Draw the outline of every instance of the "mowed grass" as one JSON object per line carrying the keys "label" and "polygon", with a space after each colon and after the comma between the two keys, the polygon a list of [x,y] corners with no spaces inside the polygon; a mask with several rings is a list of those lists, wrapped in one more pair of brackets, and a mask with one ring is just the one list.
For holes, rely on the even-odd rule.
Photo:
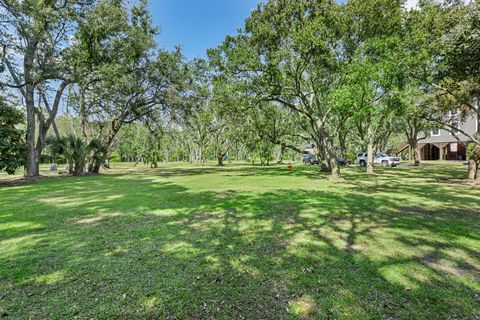
{"label": "mowed grass", "polygon": [[480,319],[480,186],[460,184],[453,180],[465,177],[466,169],[464,165],[426,164],[419,168],[409,167],[386,169],[377,168],[377,174],[368,177],[359,167],[343,170],[346,183],[331,183],[313,167],[296,166],[290,171],[284,165],[263,168],[244,165],[230,165],[223,168],[174,165],[153,169],[118,169],[99,176],[69,177],[42,180],[34,184],[0,189],[0,315],[8,319],[367,319]]}

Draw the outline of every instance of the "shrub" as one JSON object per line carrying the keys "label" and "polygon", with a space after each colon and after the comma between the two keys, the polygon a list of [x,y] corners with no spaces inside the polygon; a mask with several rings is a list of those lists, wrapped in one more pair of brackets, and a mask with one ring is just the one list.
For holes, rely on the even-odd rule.
{"label": "shrub", "polygon": [[6,105],[0,96],[0,171],[4,170],[9,174],[14,174],[17,168],[23,166],[26,162],[26,155],[27,147],[23,138],[24,134],[23,130],[19,129],[18,126],[23,123],[24,119],[23,114],[18,110],[13,107]]}

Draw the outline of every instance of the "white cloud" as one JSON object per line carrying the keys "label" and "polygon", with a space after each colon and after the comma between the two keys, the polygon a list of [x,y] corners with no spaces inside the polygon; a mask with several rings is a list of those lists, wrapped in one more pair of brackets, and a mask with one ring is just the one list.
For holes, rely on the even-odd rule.
{"label": "white cloud", "polygon": [[[418,5],[418,0],[407,0],[406,4],[406,8],[409,9],[416,8]],[[464,0],[465,3],[469,3],[473,0]]]}
{"label": "white cloud", "polygon": [[406,4],[406,8],[409,9],[416,7],[418,3],[418,0],[407,0]]}

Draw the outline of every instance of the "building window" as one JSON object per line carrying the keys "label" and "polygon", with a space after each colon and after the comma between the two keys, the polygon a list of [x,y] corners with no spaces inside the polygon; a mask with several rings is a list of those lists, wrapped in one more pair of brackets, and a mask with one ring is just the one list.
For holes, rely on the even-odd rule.
{"label": "building window", "polygon": [[452,116],[453,117],[458,115],[458,109],[454,109],[450,111],[450,116]]}
{"label": "building window", "polygon": [[458,152],[458,143],[450,143],[450,152]]}
{"label": "building window", "polygon": [[457,122],[453,122],[451,123],[452,131],[454,134],[458,134],[459,132],[459,123]]}
{"label": "building window", "polygon": [[439,128],[435,128],[431,130],[431,136],[440,136],[440,130]]}

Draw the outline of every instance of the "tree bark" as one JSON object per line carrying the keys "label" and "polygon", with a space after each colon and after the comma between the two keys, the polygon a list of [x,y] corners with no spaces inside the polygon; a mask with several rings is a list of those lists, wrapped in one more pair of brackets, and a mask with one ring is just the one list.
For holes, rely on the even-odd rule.
{"label": "tree bark", "polygon": [[411,152],[413,155],[412,159],[411,159],[414,166],[419,166],[420,164],[421,159],[420,158],[420,150],[418,144],[418,142],[416,138],[413,138],[409,139],[409,144]]}
{"label": "tree bark", "polygon": [[330,165],[327,160],[326,160],[323,159],[319,161],[320,169],[321,172],[331,172],[332,170],[332,169]]}
{"label": "tree bark", "polygon": [[23,62],[25,83],[25,100],[27,115],[27,120],[26,139],[28,151],[27,152],[26,175],[29,177],[34,177],[39,175],[39,173],[37,165],[38,157],[35,146],[35,104],[34,97],[35,85],[32,76],[32,72],[37,44],[35,41],[28,43]]}
{"label": "tree bark", "polygon": [[60,134],[56,125],[55,120],[58,111],[61,98],[65,89],[69,83],[68,81],[63,81],[59,86],[56,93],[53,104],[51,109],[47,97],[44,91],[39,87],[40,94],[43,101],[48,114],[47,120],[45,120],[40,104],[41,103],[39,100],[39,106],[35,110],[37,115],[38,123],[38,133],[36,145],[35,147],[37,156],[36,163],[37,168],[37,172],[39,172],[39,167],[41,159],[41,155],[43,151],[45,145],[45,141],[50,127],[53,127],[57,139],[60,139]]}
{"label": "tree bark", "polygon": [[476,161],[472,159],[468,161],[468,179],[470,180],[474,180],[478,178],[479,178],[477,174],[478,170],[478,166]]}
{"label": "tree bark", "polygon": [[374,173],[373,164],[373,145],[370,143],[369,142],[367,149],[367,172],[368,174],[372,174]]}
{"label": "tree bark", "polygon": [[47,132],[48,132],[48,128],[46,126],[44,118],[40,110],[37,111],[39,111],[37,115],[38,123],[38,133],[37,140],[35,148],[36,153],[38,156],[36,160],[36,169],[38,173],[41,159],[40,158],[43,150]]}
{"label": "tree bark", "polygon": [[367,174],[372,174],[374,173],[373,164],[373,134],[371,126],[371,124],[368,125],[367,134],[368,143],[367,150]]}
{"label": "tree bark", "polygon": [[[92,168],[91,172],[94,173],[98,174],[100,169],[100,165],[96,164],[94,164]],[[136,164],[135,165],[136,167]]]}
{"label": "tree bark", "polygon": [[34,86],[32,83],[28,83],[25,89],[26,95],[25,100],[27,112],[27,119],[26,140],[28,149],[27,154],[26,172],[26,176],[31,177],[39,176],[39,172],[37,164],[38,159],[37,152],[35,145],[35,131],[36,125],[35,121],[34,90]]}
{"label": "tree bark", "polygon": [[218,166],[224,166],[223,160],[224,156],[224,155],[221,154],[217,156],[218,162]]}
{"label": "tree bark", "polygon": [[333,181],[337,181],[341,179],[340,174],[340,167],[337,162],[335,158],[334,158],[330,160],[331,171],[331,175],[330,179]]}
{"label": "tree bark", "polygon": [[[468,167],[468,179],[471,180],[480,180],[480,144],[474,142],[474,145],[469,156]],[[480,141],[480,131],[477,131],[476,135],[475,133],[475,138]],[[480,115],[477,116],[479,116],[478,123],[480,126]]]}
{"label": "tree bark", "polygon": [[419,166],[421,162],[421,150],[418,144],[419,143],[416,143],[414,151],[414,164],[415,166]]}
{"label": "tree bark", "polygon": [[82,135],[85,140],[89,139],[88,138],[87,131],[86,132],[87,122],[86,108],[85,97],[85,92],[84,87],[80,84],[79,93],[80,97],[79,102],[79,106],[81,123]]}
{"label": "tree bark", "polygon": [[285,150],[285,146],[286,145],[282,144],[280,146],[280,151],[278,161],[279,164],[282,164],[283,162],[283,158]]}

